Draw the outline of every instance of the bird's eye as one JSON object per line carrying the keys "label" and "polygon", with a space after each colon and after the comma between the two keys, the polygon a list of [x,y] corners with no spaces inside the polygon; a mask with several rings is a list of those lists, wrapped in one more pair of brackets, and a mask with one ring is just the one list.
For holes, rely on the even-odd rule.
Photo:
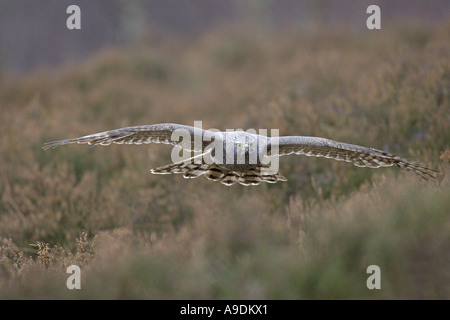
{"label": "bird's eye", "polygon": [[241,144],[239,142],[237,145],[238,148],[241,148]]}

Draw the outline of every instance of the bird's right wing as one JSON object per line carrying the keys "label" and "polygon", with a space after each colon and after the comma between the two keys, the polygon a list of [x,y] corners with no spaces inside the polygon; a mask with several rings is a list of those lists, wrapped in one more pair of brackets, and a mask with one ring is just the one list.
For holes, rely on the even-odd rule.
{"label": "bird's right wing", "polygon": [[102,132],[89,135],[77,138],[49,142],[45,143],[43,149],[55,148],[62,145],[74,143],[86,143],[90,145],[110,145],[111,143],[120,144],[135,144],[162,143],[166,144],[177,145],[186,150],[193,151],[203,151],[211,142],[216,136],[215,132],[195,127],[169,123],[146,125],[140,126],[128,127]]}

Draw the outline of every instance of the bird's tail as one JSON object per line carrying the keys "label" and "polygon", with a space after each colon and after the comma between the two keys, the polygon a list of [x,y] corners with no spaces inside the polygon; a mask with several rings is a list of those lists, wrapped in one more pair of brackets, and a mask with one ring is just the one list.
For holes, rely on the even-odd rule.
{"label": "bird's tail", "polygon": [[279,181],[288,181],[283,175],[278,172],[274,172],[267,170],[260,166],[248,169],[244,171],[233,171],[224,169],[216,165],[212,165],[205,174],[205,175],[209,180],[218,181],[225,185],[229,186],[238,183],[246,186],[253,185],[258,185],[262,182],[275,183]]}
{"label": "bird's tail", "polygon": [[206,163],[204,158],[207,154],[202,154],[189,158],[183,161],[151,169],[151,174],[171,174],[182,173],[184,178],[195,178],[206,173],[210,164]]}
{"label": "bird's tail", "polygon": [[201,155],[193,157],[177,163],[171,164],[156,168],[150,170],[152,174],[183,174],[183,178],[196,178],[204,174],[207,179],[214,181],[218,181],[225,185],[229,186],[237,183],[248,186],[249,185],[257,185],[262,182],[275,183],[278,181],[284,181],[288,180],[284,176],[277,172],[273,172],[262,166],[251,168],[244,171],[238,171],[228,170],[210,162],[206,164],[204,156],[210,156],[207,154],[201,154]]}

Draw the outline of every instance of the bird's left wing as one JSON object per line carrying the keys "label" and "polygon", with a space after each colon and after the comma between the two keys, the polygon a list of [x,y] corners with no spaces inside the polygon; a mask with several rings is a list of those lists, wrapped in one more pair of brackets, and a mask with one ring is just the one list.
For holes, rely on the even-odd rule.
{"label": "bird's left wing", "polygon": [[280,156],[293,154],[329,158],[340,161],[344,161],[352,163],[357,166],[374,168],[391,166],[395,165],[399,167],[413,172],[425,179],[435,179],[436,170],[431,169],[422,163],[410,161],[390,153],[384,151],[352,144],[343,143],[328,139],[316,137],[298,136],[284,136],[277,138],[271,138],[268,150],[270,155],[278,155]]}

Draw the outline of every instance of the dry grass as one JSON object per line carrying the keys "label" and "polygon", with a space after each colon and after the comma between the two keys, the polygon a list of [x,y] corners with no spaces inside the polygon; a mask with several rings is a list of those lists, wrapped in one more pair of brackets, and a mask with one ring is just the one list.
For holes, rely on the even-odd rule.
{"label": "dry grass", "polygon": [[[449,180],[444,176],[449,162],[450,27],[446,25],[433,29],[424,27],[417,31],[393,26],[389,31],[354,34],[339,30],[307,34],[291,31],[274,34],[239,31],[214,31],[190,43],[169,41],[157,48],[106,51],[84,64],[51,72],[44,70],[19,79],[0,79],[0,298],[232,298],[236,299],[359,298],[450,298],[450,219]],[[282,135],[314,135],[380,148],[417,160],[430,162],[441,169],[440,184],[424,183],[416,177],[396,169],[361,169],[342,162],[293,156],[281,159],[280,170],[290,181],[273,185],[227,187],[202,179],[186,180],[179,176],[152,176],[148,169],[170,162],[170,148],[162,145],[93,147],[73,145],[49,151],[40,150],[43,142],[132,125],[171,122],[193,125],[194,120],[203,120],[204,128],[279,128]],[[67,290],[65,268],[72,263],[82,267],[82,290]],[[373,291],[366,289],[366,268],[373,263],[382,269],[382,289]]]}

